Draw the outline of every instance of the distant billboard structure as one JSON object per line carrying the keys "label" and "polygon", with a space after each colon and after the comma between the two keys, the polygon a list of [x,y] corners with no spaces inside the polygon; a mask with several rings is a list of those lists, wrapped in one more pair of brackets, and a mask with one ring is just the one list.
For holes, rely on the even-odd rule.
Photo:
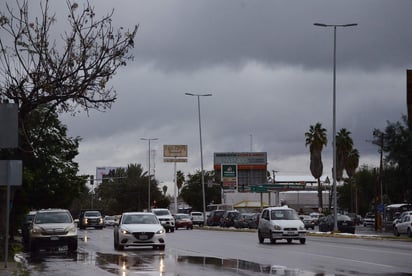
{"label": "distant billboard structure", "polygon": [[[267,152],[221,152],[219,153],[214,153],[214,159],[215,181],[221,184],[223,189],[227,191],[234,191],[245,192],[250,191],[250,187],[254,185],[260,185],[267,182],[266,172],[267,172]],[[222,174],[224,169],[231,169],[232,173],[236,172],[236,182],[232,181],[227,181],[229,178]]]}
{"label": "distant billboard structure", "polygon": [[163,148],[163,152],[164,162],[187,162],[188,153],[187,146],[188,145],[164,145]]}
{"label": "distant billboard structure", "polygon": [[96,181],[102,182],[101,181],[106,178],[107,178],[108,175],[113,174],[114,174],[116,170],[121,168],[126,169],[123,167],[97,167],[96,170]]}

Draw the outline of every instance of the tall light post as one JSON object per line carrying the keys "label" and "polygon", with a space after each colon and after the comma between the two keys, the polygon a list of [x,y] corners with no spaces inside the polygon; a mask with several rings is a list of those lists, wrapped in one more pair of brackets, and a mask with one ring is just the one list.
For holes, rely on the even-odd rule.
{"label": "tall light post", "polygon": [[149,212],[150,211],[151,201],[150,188],[151,184],[151,171],[150,173],[151,167],[151,141],[154,141],[159,139],[157,138],[141,138],[141,140],[148,141],[149,150],[148,159],[148,207],[147,211]]}
{"label": "tall light post", "polygon": [[212,96],[212,94],[199,94],[189,93],[185,93],[185,95],[197,97],[198,107],[199,130],[200,142],[200,149],[201,169],[201,181],[202,191],[203,207],[203,211],[204,225],[206,225],[206,205],[205,194],[204,179],[203,160],[202,140],[201,123],[200,101],[200,97],[203,96],[203,97],[208,96]]}
{"label": "tall light post", "polygon": [[336,181],[336,33],[337,27],[348,27],[357,26],[357,23],[343,24],[334,24],[314,23],[315,26],[324,27],[333,27],[334,32],[334,36],[333,59],[333,135],[333,191],[333,196],[334,202],[333,200],[334,212],[334,230],[338,230],[337,223],[337,204]]}

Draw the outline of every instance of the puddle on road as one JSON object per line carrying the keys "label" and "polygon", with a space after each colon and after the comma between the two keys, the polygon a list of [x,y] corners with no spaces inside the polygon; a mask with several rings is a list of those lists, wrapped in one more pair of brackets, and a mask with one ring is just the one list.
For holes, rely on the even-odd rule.
{"label": "puddle on road", "polygon": [[193,275],[217,275],[245,275],[323,275],[289,268],[282,266],[276,266],[264,265],[248,261],[233,259],[225,259],[212,257],[192,256],[185,256],[160,253],[149,250],[145,252],[137,251],[130,251],[117,254],[94,253],[80,252],[76,254],[72,254],[56,252],[40,252],[35,256],[31,256],[27,253],[19,256],[28,274],[26,275],[97,275],[101,276],[103,269],[105,275],[117,275],[121,276],[134,275],[174,275],[178,276]]}
{"label": "puddle on road", "polygon": [[[127,251],[120,253],[113,253],[109,254],[96,252],[92,254],[85,252],[79,252],[74,254],[55,252],[41,252],[35,256],[30,256],[30,254],[24,254],[19,257],[29,273],[24,275],[39,275],[43,276],[47,275],[87,275],[91,276],[96,275],[117,275],[121,276],[134,275],[158,275],[162,276],[171,275],[178,276],[195,275],[200,276],[205,275],[209,276],[230,275],[278,275],[305,276],[314,275],[318,276],[329,275],[334,275],[329,273],[304,271],[279,265],[273,265],[263,264],[237,259],[228,259],[213,257],[174,255],[151,250],[140,250],[138,251]],[[349,275],[347,273],[341,272],[335,275]],[[352,271],[355,276],[361,274]],[[405,274],[395,274],[398,275],[407,275]]]}
{"label": "puddle on road", "polygon": [[98,253],[96,256],[96,265],[105,270],[113,274],[122,276],[139,274],[150,275],[177,275],[181,276],[186,275],[274,275],[322,275],[295,269],[291,269],[283,266],[276,266],[264,265],[248,261],[235,259],[225,259],[212,257],[169,255],[165,254],[147,255],[136,254],[135,256],[127,254],[123,255],[105,254]]}

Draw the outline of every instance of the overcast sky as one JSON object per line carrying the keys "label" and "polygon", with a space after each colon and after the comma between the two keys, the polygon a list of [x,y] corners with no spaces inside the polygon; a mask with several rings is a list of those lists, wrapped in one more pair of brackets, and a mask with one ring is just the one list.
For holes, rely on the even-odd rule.
{"label": "overcast sky", "polygon": [[[60,116],[69,129],[69,136],[81,136],[80,155],[76,159],[80,166],[80,174],[94,174],[97,166],[126,166],[131,163],[138,163],[148,170],[148,143],[140,138],[159,138],[150,144],[155,153],[151,164],[157,179],[166,184],[173,181],[173,163],[163,163],[163,144],[187,144],[189,151],[188,163],[177,163],[177,169],[187,174],[200,169],[200,155],[197,99],[183,93],[210,93],[214,96],[200,98],[204,165],[204,170],[213,170],[213,152],[233,152],[262,151],[268,154],[268,171],[277,170],[279,175],[310,175],[309,162],[309,149],[305,147],[305,132],[318,121],[327,129],[329,143],[323,151],[324,175],[332,175],[332,140],[333,28],[315,27],[313,23],[339,24],[358,23],[357,27],[337,28],[337,129],[346,128],[351,132],[355,147],[360,151],[360,165],[377,166],[379,162],[378,148],[370,143],[373,128],[383,129],[390,122],[400,121],[402,115],[406,113],[406,69],[411,68],[412,42],[411,18],[412,0],[299,1],[179,0],[174,1],[134,0],[111,1],[107,0],[89,0],[100,16],[114,9],[113,24],[129,28],[140,23],[133,50],[134,60],[118,72],[111,82],[118,94],[118,100],[107,113],[93,112],[72,117],[66,115]],[[51,1],[51,6],[62,19],[66,14],[64,1]]]}

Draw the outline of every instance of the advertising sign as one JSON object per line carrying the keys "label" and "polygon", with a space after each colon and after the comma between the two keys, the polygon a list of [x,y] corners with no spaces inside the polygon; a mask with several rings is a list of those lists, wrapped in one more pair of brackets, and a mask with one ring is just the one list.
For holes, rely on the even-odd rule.
{"label": "advertising sign", "polygon": [[188,155],[187,145],[164,145],[163,148],[164,149],[163,154],[164,157],[187,157]]}
{"label": "advertising sign", "polygon": [[237,165],[235,164],[222,164],[221,177],[223,188],[224,189],[236,189],[237,187]]}

